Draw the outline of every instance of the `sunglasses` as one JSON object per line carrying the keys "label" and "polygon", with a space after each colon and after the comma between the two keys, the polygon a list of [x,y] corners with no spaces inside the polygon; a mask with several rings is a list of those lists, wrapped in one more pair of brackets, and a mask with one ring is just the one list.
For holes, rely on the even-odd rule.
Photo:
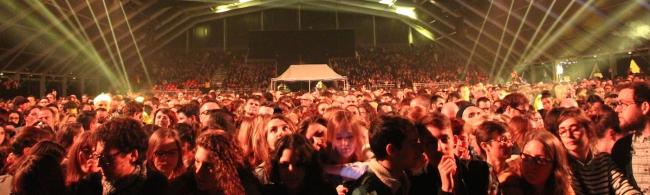
{"label": "sunglasses", "polygon": [[533,163],[537,165],[542,166],[551,163],[552,161],[551,159],[547,159],[547,158],[533,156],[522,152],[520,155],[520,156],[524,163],[533,164]]}

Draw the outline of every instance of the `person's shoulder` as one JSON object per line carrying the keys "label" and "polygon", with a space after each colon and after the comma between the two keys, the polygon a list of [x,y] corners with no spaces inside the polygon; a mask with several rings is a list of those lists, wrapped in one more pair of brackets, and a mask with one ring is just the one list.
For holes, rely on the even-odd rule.
{"label": "person's shoulder", "polygon": [[631,157],[632,134],[629,134],[618,140],[617,140],[612,148],[611,153],[611,158],[616,162],[624,162],[628,160],[625,160]]}
{"label": "person's shoulder", "polygon": [[353,193],[351,194],[367,194],[371,191],[374,191],[374,188],[376,188],[377,184],[381,182],[377,176],[371,171],[366,171],[362,176],[357,179],[356,186],[354,187],[352,191]]}

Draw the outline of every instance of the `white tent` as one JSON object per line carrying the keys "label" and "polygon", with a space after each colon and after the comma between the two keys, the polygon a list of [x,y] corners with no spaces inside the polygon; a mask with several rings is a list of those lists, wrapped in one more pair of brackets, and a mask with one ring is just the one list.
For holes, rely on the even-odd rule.
{"label": "white tent", "polygon": [[278,81],[292,82],[299,81],[305,81],[309,82],[309,87],[311,91],[311,81],[344,81],[344,88],[347,89],[347,77],[340,75],[333,70],[326,64],[303,64],[301,65],[292,65],[283,73],[279,76],[271,79],[271,84],[272,90],[276,90],[276,85]]}

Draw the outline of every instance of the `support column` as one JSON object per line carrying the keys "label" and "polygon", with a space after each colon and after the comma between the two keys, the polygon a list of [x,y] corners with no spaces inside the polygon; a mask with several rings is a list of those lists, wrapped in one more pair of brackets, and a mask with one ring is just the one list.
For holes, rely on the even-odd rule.
{"label": "support column", "polygon": [[46,76],[44,75],[40,75],[39,86],[39,97],[44,97],[46,92]]}
{"label": "support column", "polygon": [[223,20],[223,50],[226,51],[227,47],[227,20],[225,17]]}
{"label": "support column", "polygon": [[82,96],[80,95],[86,94],[85,87],[85,83],[86,79],[82,78],[79,78],[79,92],[80,92],[79,96],[80,94],[79,98]]}
{"label": "support column", "polygon": [[301,5],[298,5],[297,15],[298,29],[299,30],[301,30]]}
{"label": "support column", "polygon": [[264,31],[264,11],[262,11],[264,10],[260,11],[260,30],[263,31]]}
{"label": "support column", "polygon": [[376,47],[377,46],[376,29],[376,16],[373,15],[372,18],[372,31],[373,43],[373,47]]}
{"label": "support column", "polygon": [[61,86],[61,97],[66,96],[67,96],[68,82],[68,77],[64,77],[66,76],[62,77]]}
{"label": "support column", "polygon": [[340,27],[339,20],[338,10],[335,10],[335,28],[337,31]]}

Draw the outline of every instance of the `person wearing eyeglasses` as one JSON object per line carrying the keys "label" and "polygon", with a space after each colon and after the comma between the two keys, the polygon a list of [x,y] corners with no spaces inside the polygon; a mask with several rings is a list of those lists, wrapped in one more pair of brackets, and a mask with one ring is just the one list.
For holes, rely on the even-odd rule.
{"label": "person wearing eyeglasses", "polygon": [[82,132],[74,141],[67,154],[66,173],[66,177],[65,184],[70,188],[75,189],[77,184],[79,180],[89,175],[94,173],[98,173],[100,170],[96,156],[93,156],[93,147],[97,144],[91,132]]}
{"label": "person wearing eyeglasses", "polygon": [[590,140],[594,138],[594,130],[591,122],[579,108],[569,108],[561,113],[558,119],[558,131],[553,133],[560,138],[568,153],[568,159],[572,174],[573,185],[574,191],[578,194],[642,194],[629,183],[626,177],[615,165],[610,156],[606,153],[599,153],[592,150]]}
{"label": "person wearing eyeglasses", "polygon": [[161,128],[153,133],[150,137],[148,143],[147,160],[146,162],[148,167],[153,170],[157,171],[164,175],[170,181],[179,176],[185,172],[185,167],[183,163],[182,148],[179,134],[176,130],[164,128]]}
{"label": "person wearing eyeglasses", "polygon": [[650,193],[650,163],[650,140],[650,111],[650,84],[646,82],[636,82],[623,87],[619,94],[619,104],[616,109],[619,115],[620,124],[623,131],[631,132],[631,134],[624,137],[617,141],[612,150],[612,157],[620,169],[624,171],[629,178],[631,183],[644,193]]}
{"label": "person wearing eyeglasses", "polygon": [[526,115],[529,113],[530,102],[529,100],[524,94],[520,93],[511,93],[503,98],[501,105],[497,110],[497,114],[498,113],[511,117],[517,116]]}
{"label": "person wearing eyeglasses", "polygon": [[504,194],[548,195],[550,194],[557,195],[571,195],[575,194],[571,185],[571,178],[565,149],[559,139],[552,134],[546,131],[532,131],[527,136],[527,140],[520,155],[520,170],[516,173],[516,177],[505,181],[500,185]]}
{"label": "person wearing eyeglasses", "polygon": [[492,104],[491,100],[486,97],[479,97],[476,102],[478,107],[482,110],[483,110],[483,112],[488,114],[493,112],[492,111],[491,108],[492,108]]}
{"label": "person wearing eyeglasses", "polygon": [[488,186],[488,194],[501,194],[499,185],[510,175],[512,175],[512,171],[508,170],[509,167],[506,161],[510,156],[513,143],[510,133],[506,130],[506,125],[495,121],[486,121],[479,125],[474,134],[482,154],[485,154],[486,159],[484,160],[488,163],[490,174]]}
{"label": "person wearing eyeglasses", "polygon": [[73,194],[95,195],[106,194],[162,194],[166,191],[168,184],[167,178],[158,172],[150,170],[143,163],[147,145],[147,137],[139,121],[131,118],[116,118],[97,128],[93,135],[97,139],[97,143],[94,149],[93,156],[99,159],[99,165],[101,168],[101,173],[93,174],[80,180],[77,191]]}

